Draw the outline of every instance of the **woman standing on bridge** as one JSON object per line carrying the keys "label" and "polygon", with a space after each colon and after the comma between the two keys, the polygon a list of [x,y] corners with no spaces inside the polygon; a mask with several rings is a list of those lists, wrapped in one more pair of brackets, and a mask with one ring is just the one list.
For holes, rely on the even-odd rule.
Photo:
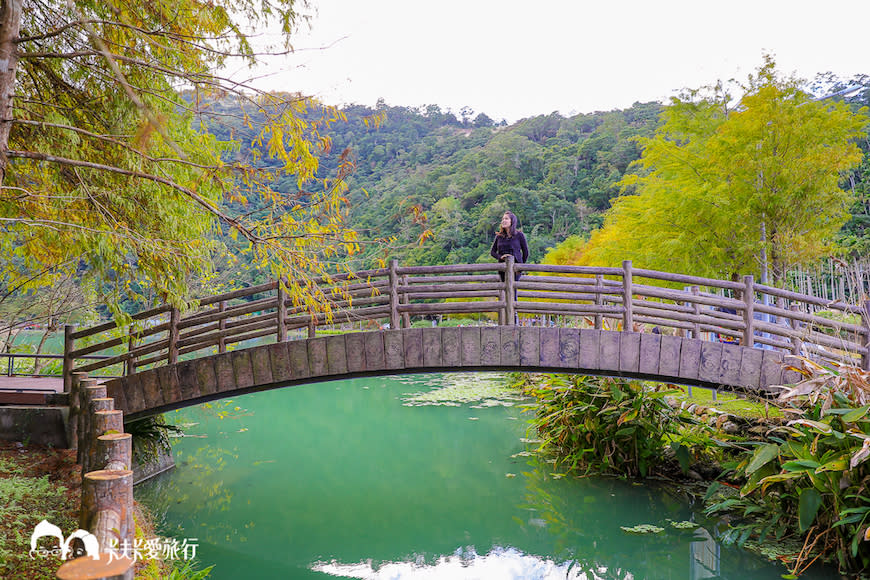
{"label": "woman standing on bridge", "polygon": [[[504,262],[507,257],[512,255],[515,259],[515,263],[524,263],[527,261],[529,254],[527,243],[523,232],[519,231],[519,223],[517,218],[511,211],[506,211],[503,215],[500,224],[500,228],[496,235],[491,247],[491,255],[500,262]],[[519,271],[515,275],[515,279],[518,280],[520,276]],[[504,280],[504,273],[499,272],[500,277]]]}

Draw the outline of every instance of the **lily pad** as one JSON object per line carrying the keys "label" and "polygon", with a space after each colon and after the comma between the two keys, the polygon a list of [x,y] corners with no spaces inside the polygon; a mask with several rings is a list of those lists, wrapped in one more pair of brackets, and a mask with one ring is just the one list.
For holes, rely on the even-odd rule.
{"label": "lily pad", "polygon": [[620,528],[627,533],[638,534],[658,534],[664,532],[664,528],[660,527],[650,524],[640,524],[636,526],[631,527],[620,526]]}
{"label": "lily pad", "polygon": [[527,398],[518,392],[516,388],[510,386],[506,377],[500,373],[447,373],[439,376],[437,381],[432,380],[426,381],[424,385],[434,387],[427,391],[423,391],[403,396],[403,405],[408,406],[457,406],[462,404],[477,403],[473,408],[481,408],[497,406],[512,406],[517,402]]}

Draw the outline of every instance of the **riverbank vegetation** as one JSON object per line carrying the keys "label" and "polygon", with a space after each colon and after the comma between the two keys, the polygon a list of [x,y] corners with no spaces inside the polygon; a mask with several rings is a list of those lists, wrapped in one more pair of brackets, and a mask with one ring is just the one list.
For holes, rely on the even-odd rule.
{"label": "riverbank vegetation", "polygon": [[[757,549],[782,561],[795,578],[817,560],[833,562],[844,573],[855,574],[870,568],[870,454],[870,373],[854,368],[828,368],[800,358],[798,367],[806,378],[776,399],[777,413],[750,419],[711,408],[678,404],[673,386],[654,385],[614,378],[552,375],[525,382],[523,389],[535,399],[529,407],[539,453],[551,460],[555,474],[602,474],[629,477],[703,480],[706,515],[718,518],[719,540]],[[795,548],[770,552],[769,544],[787,542]],[[774,402],[759,402],[762,408]]]}
{"label": "riverbank vegetation", "polygon": [[[30,580],[53,580],[62,561],[57,553],[30,555],[30,539],[35,527],[40,521],[45,520],[57,526],[67,535],[78,529],[79,507],[81,488],[80,466],[75,463],[75,451],[37,446],[16,442],[0,441],[0,497],[4,498],[0,510],[0,578],[26,578]],[[140,560],[137,564],[136,577],[146,580],[201,580],[208,575],[210,568],[201,568],[198,562],[191,560],[162,560],[153,558]],[[157,537],[151,514],[136,502],[134,516],[136,527],[136,541],[143,543]],[[38,545],[47,551],[55,547],[46,539]]]}

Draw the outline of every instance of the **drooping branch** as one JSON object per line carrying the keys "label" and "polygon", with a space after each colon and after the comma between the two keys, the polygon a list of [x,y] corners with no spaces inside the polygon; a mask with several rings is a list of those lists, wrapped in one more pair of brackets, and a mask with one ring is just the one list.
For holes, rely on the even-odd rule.
{"label": "drooping branch", "polygon": [[261,241],[259,237],[235,219],[224,213],[209,200],[203,197],[193,190],[175,182],[170,179],[147,173],[125,169],[113,166],[91,162],[66,158],[49,154],[26,151],[16,151],[12,150],[7,152],[9,158],[16,158],[29,159],[75,167],[79,167],[109,172],[154,182],[171,188],[185,195],[226,224],[235,229],[244,237],[252,243],[257,243]]}

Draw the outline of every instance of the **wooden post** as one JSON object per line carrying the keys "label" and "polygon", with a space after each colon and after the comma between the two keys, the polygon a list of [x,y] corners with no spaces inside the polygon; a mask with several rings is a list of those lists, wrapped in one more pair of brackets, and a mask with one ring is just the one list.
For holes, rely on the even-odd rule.
{"label": "wooden post", "polygon": [[505,307],[504,311],[505,317],[504,325],[515,325],[516,314],[515,305],[515,260],[514,256],[510,255],[506,257],[505,266],[505,288],[504,293]]}
{"label": "wooden post", "polygon": [[105,410],[103,411],[95,411],[93,414],[93,431],[95,434],[94,440],[100,436],[112,433],[123,433],[123,412],[119,410]]}
{"label": "wooden post", "polygon": [[316,335],[316,313],[311,313],[308,326],[308,338],[314,338]]}
{"label": "wooden post", "polygon": [[74,349],[74,341],[71,336],[74,330],[74,326],[68,324],[64,326],[64,341],[63,376],[63,392],[70,393],[72,386],[72,371],[74,362],[70,355],[70,354]]}
{"label": "wooden post", "polygon": [[[404,306],[409,304],[409,300],[407,292],[408,280],[407,275],[403,275],[401,278],[401,285],[406,290],[402,294],[401,298],[401,302]],[[408,312],[402,312],[402,320],[403,328],[411,328],[410,320],[410,316]]]}
{"label": "wooden post", "polygon": [[80,381],[79,394],[79,408],[77,456],[77,463],[84,465],[84,457],[88,453],[92,442],[90,440],[90,427],[92,420],[92,416],[89,411],[91,399],[106,397],[106,387],[102,385],[97,385],[97,380],[90,378],[85,378]]}
{"label": "wooden post", "polygon": [[114,399],[106,397],[92,397],[89,402],[89,406],[86,412],[90,418],[88,424],[89,434],[86,434],[87,440],[85,447],[85,451],[82,455],[82,473],[86,473],[95,469],[100,469],[102,466],[97,465],[97,438],[102,434],[96,431],[95,417],[98,412],[114,411]]}
{"label": "wooden post", "polygon": [[96,557],[80,557],[66,561],[57,571],[56,576],[59,580],[76,580],[89,579],[112,580],[127,580],[133,578],[134,568],[134,559],[127,557],[119,557],[113,554],[101,553]]}
{"label": "wooden post", "polygon": [[79,527],[93,533],[97,538],[101,552],[116,551],[120,553],[132,549],[134,537],[133,506],[133,470],[96,470],[85,474],[82,481],[82,495]]}
{"label": "wooden post", "polygon": [[633,293],[632,268],[632,260],[626,260],[622,262],[623,270],[623,303],[624,307],[623,320],[623,331],[630,332],[633,330],[633,312],[632,297]]}
{"label": "wooden post", "polygon": [[398,266],[398,260],[390,260],[389,275],[390,309],[390,329],[399,329],[400,320],[398,309],[399,302],[398,291],[398,276],[397,272]]}
{"label": "wooden post", "polygon": [[[129,335],[128,342],[128,353],[134,350],[136,345],[135,334],[135,330],[134,325],[130,325],[128,331]],[[135,358],[132,357],[126,360],[125,367],[125,375],[127,376],[136,373],[136,363]]]}
{"label": "wooden post", "polygon": [[[862,317],[865,329],[865,350],[870,351],[870,300],[864,300],[862,310]],[[870,352],[866,352],[862,356],[862,368],[866,371],[870,371]]]}
{"label": "wooden post", "polygon": [[[603,275],[598,274],[594,277],[596,278],[595,289],[596,287],[595,300],[596,306],[603,306],[604,302],[604,297],[602,292],[604,287],[603,280]],[[603,326],[603,317],[600,312],[595,314],[594,321],[594,328],[597,330],[601,330]]]}
{"label": "wooden post", "polygon": [[81,400],[80,385],[82,380],[87,378],[87,373],[79,372],[73,372],[71,375],[71,389],[68,395],[69,414],[67,420],[67,443],[69,448],[76,451],[78,450],[78,443],[79,429],[81,410]]}
{"label": "wooden post", "polygon": [[[226,352],[226,342],[224,332],[226,329],[226,318],[221,318],[218,322],[218,330],[219,334],[218,345],[218,353],[221,354]],[[218,305],[218,312],[224,312],[226,309],[226,301],[220,301]]]}
{"label": "wooden post", "polygon": [[123,470],[132,469],[131,465],[132,461],[132,435],[128,433],[112,433],[97,437],[95,461],[95,465],[98,469],[113,470]]}
{"label": "wooden post", "polygon": [[177,363],[179,354],[178,343],[179,333],[178,324],[180,316],[180,313],[178,309],[173,307],[170,312],[169,331],[168,364],[172,365]]}
{"label": "wooden post", "polygon": [[[792,354],[796,355],[800,355],[802,348],[802,340],[798,336],[794,336],[791,338],[792,346]],[[801,322],[793,318],[788,318],[789,325],[793,330],[798,331],[802,328]],[[794,312],[799,310],[799,306],[797,304],[793,304],[788,308]]]}
{"label": "wooden post", "polygon": [[277,291],[277,309],[276,313],[277,321],[277,342],[283,342],[287,341],[287,331],[285,322],[286,318],[286,292],[279,281]]}
{"label": "wooden post", "polygon": [[[700,303],[696,301],[693,301],[693,314],[697,317],[696,320],[693,324],[692,337],[696,339],[701,339],[700,322],[699,323],[701,311]],[[691,286],[690,290],[693,296],[693,297],[697,298],[700,293],[700,288],[697,286]]]}
{"label": "wooden post", "polygon": [[741,346],[753,346],[754,342],[754,305],[755,301],[754,278],[752,275],[746,275],[743,277],[744,289],[742,290],[744,303],[743,312],[743,319],[745,326],[741,340]]}

